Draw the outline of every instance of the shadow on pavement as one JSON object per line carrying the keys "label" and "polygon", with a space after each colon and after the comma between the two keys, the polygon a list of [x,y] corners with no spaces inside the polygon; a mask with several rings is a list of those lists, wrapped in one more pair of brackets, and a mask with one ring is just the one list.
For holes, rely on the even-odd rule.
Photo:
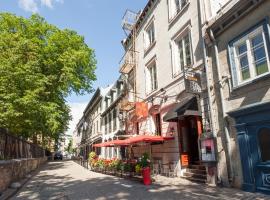
{"label": "shadow on pavement", "polygon": [[[154,184],[150,186],[144,186],[142,183],[138,182],[111,176],[99,174],[89,171],[79,166],[75,168],[82,171],[82,173],[86,173],[93,178],[85,178],[84,180],[74,179],[74,177],[68,175],[62,176],[55,174],[49,174],[40,173],[29,182],[24,189],[22,194],[13,199],[92,199],[96,199],[100,200],[107,199],[109,200],[114,199],[151,199],[155,200],[180,199],[187,199],[191,200],[196,199],[209,199],[207,200],[217,199],[270,199],[266,196],[258,194],[246,193],[239,190],[226,188],[206,187],[208,186],[202,185],[164,185]],[[44,170],[49,171],[61,168],[64,169],[68,166],[63,162],[52,162],[47,166],[40,170],[41,172]]]}

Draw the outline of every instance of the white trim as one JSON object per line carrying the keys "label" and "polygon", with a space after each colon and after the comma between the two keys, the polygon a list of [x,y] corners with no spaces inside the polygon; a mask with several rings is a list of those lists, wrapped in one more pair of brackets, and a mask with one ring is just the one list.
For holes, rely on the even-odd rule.
{"label": "white trim", "polygon": [[[153,16],[148,23],[144,29],[143,38],[144,47],[144,51],[147,51],[150,46],[155,43],[156,39],[156,30],[154,20],[155,19],[154,16]],[[149,37],[149,32],[147,32],[151,29],[153,28],[154,36],[153,40],[154,41],[150,42]]]}
{"label": "white trim", "polygon": [[[194,55],[192,45],[191,31],[191,27],[189,23],[187,26],[174,36],[171,40],[171,46],[172,52],[171,50],[172,56],[172,72],[173,78],[179,75],[183,70],[182,68],[186,66],[186,48],[185,50],[183,41],[184,37],[188,35],[189,36],[190,48],[190,53],[191,53],[190,57],[191,61],[191,65],[193,64],[194,60]],[[184,66],[181,66],[180,61],[178,43],[180,41],[182,41],[183,54],[184,60]]]}
{"label": "white trim", "polygon": [[[233,58],[236,66],[237,74],[237,86],[245,85],[247,83],[266,75],[270,73],[270,65],[269,58],[265,33],[262,25],[253,31],[244,36],[237,41],[233,43],[234,58],[233,56]],[[256,75],[256,68],[254,60],[254,55],[253,57],[252,50],[250,40],[256,36],[259,36],[257,35],[262,35],[264,48],[266,57],[267,66],[268,68],[268,72],[258,75]],[[242,80],[241,69],[238,56],[239,56],[237,52],[236,48],[240,46],[241,44],[245,44],[247,47],[247,54],[249,69],[250,74],[250,78],[246,79],[247,80]]]}
{"label": "white trim", "polygon": [[[181,10],[177,11],[177,9],[176,5],[175,0],[168,0],[168,6],[169,18],[169,22],[175,21],[174,20],[182,11],[183,10],[187,7],[190,2],[190,0],[186,0],[186,2],[184,6],[179,9]],[[177,0],[179,1],[181,0]]]}

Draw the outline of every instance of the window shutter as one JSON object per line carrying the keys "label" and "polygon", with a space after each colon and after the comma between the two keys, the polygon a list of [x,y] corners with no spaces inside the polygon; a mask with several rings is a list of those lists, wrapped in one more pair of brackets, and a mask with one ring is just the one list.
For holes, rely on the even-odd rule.
{"label": "window shutter", "polygon": [[228,49],[229,57],[230,62],[231,70],[232,79],[233,87],[236,87],[238,85],[237,70],[235,61],[235,57],[233,47],[231,44]]}

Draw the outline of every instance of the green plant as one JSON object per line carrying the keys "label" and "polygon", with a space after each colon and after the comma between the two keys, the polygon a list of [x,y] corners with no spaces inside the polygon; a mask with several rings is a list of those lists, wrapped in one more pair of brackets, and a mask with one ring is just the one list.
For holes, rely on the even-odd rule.
{"label": "green plant", "polygon": [[123,164],[121,160],[119,160],[119,161],[116,165],[116,169],[117,171],[121,171],[123,167]]}
{"label": "green plant", "polygon": [[92,152],[89,153],[89,159],[90,161],[96,158],[97,157],[96,153],[92,151]]}
{"label": "green plant", "polygon": [[90,152],[89,155],[89,163],[91,167],[95,167],[95,163],[97,162],[97,158],[98,158],[95,152]]}
{"label": "green plant", "polygon": [[141,165],[139,164],[138,163],[135,167],[135,172],[139,174],[140,172],[141,174]]}
{"label": "green plant", "polygon": [[106,168],[105,167],[105,163],[104,159],[98,159],[97,163],[97,167],[101,168],[102,169]]}
{"label": "green plant", "polygon": [[131,170],[131,164],[129,163],[124,163],[124,172],[130,172]]}
{"label": "green plant", "polygon": [[142,168],[149,167],[150,165],[150,159],[148,153],[144,153],[141,158],[140,163],[140,164]]}

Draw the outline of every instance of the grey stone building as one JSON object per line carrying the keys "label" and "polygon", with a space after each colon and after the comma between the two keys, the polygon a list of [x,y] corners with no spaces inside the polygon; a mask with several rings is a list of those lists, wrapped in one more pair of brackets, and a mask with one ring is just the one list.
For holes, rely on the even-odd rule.
{"label": "grey stone building", "polygon": [[217,134],[218,148],[218,178],[221,183],[229,183],[236,187],[241,187],[245,190],[254,192],[256,191],[269,193],[270,189],[270,97],[270,64],[269,60],[270,44],[269,26],[270,6],[270,1],[266,0],[234,0],[227,3],[222,7],[215,17],[208,22],[206,38],[209,70],[209,86],[211,89],[214,125],[214,130]]}

